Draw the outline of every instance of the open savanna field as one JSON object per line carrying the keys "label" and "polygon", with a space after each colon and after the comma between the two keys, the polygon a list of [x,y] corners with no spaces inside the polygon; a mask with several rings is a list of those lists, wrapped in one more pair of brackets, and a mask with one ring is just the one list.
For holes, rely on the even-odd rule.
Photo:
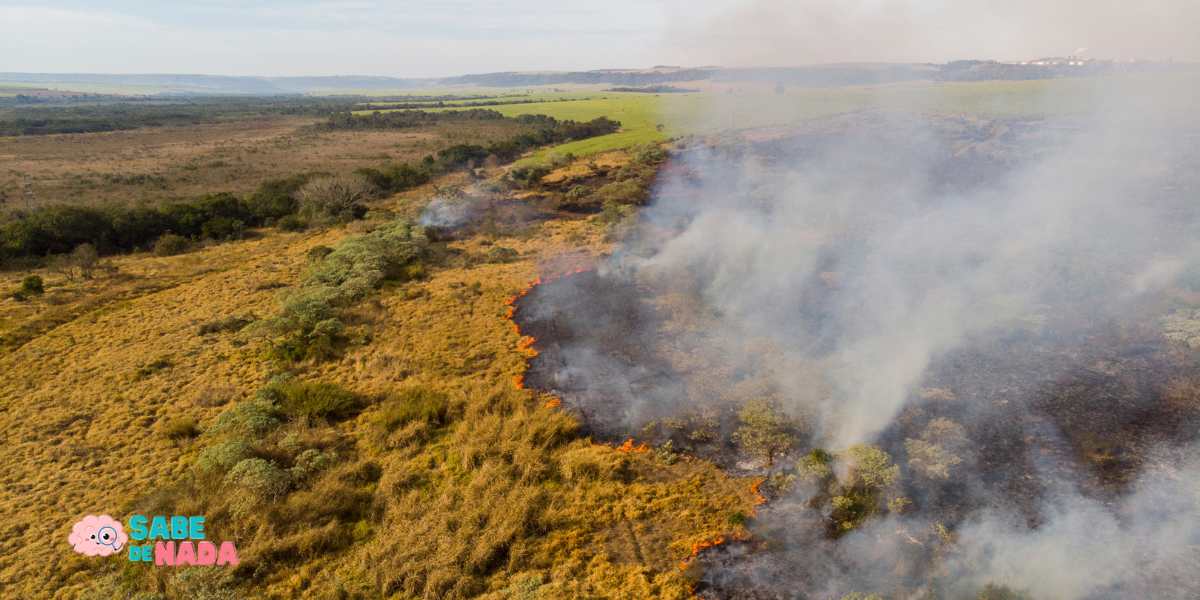
{"label": "open savanna field", "polygon": [[212,124],[157,127],[98,133],[0,137],[0,192],[5,195],[9,209],[25,207],[24,186],[33,189],[33,203],[104,204],[108,203],[149,204],[217,192],[250,193],[265,180],[308,173],[348,174],[358,168],[378,166],[390,162],[414,161],[447,146],[467,142],[483,143],[516,135],[522,128],[510,122],[446,122],[400,131],[318,131],[311,128],[319,119],[308,117],[247,118]]}

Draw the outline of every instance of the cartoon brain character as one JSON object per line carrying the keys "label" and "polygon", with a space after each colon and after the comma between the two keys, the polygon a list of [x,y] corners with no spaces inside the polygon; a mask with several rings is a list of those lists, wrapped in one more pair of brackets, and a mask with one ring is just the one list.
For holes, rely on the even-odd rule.
{"label": "cartoon brain character", "polygon": [[120,551],[128,541],[128,537],[121,523],[107,515],[94,516],[88,515],[74,525],[68,541],[76,552],[89,556],[107,556]]}

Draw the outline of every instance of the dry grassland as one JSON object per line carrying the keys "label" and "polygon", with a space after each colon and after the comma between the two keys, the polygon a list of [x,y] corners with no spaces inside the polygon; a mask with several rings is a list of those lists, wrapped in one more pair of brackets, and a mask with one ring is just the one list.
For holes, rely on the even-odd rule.
{"label": "dry grassland", "polygon": [[[679,567],[699,542],[740,531],[730,516],[754,511],[750,482],[727,477],[710,464],[693,460],[664,461],[653,452],[625,453],[578,436],[578,423],[547,398],[512,385],[527,361],[506,312],[506,300],[563,255],[595,257],[608,249],[595,218],[544,222],[525,235],[455,242],[463,253],[482,253],[495,243],[518,251],[518,261],[433,269],[426,279],[386,288],[354,310],[354,319],[370,332],[368,343],[353,346],[341,359],[300,369],[302,379],[333,382],[377,402],[358,416],[335,426],[352,442],[356,458],[383,468],[373,497],[378,517],[356,529],[354,543],[339,551],[309,555],[256,581],[239,581],[238,596],[287,598],[452,596],[523,597],[688,597],[691,573]],[[195,458],[197,441],[171,440],[162,432],[173,419],[192,418],[205,430],[229,403],[249,398],[278,370],[251,332],[198,335],[199,325],[233,315],[271,315],[281,286],[297,284],[312,246],[333,244],[366,224],[309,233],[268,233],[258,239],[216,245],[173,258],[134,254],[110,259],[118,273],[73,283],[46,271],[47,295],[28,303],[0,300],[0,335],[25,330],[22,340],[0,349],[0,430],[5,432],[6,450],[0,457],[0,533],[7,549],[0,556],[0,590],[12,597],[83,597],[97,580],[125,566],[162,581],[170,570],[73,555],[64,541],[79,515],[108,512],[121,519],[141,499],[186,476]],[[423,439],[407,438],[404,428],[380,440],[371,425],[385,398],[412,387],[447,393],[461,415],[441,431]],[[390,200],[397,213],[413,214],[431,190],[425,187]],[[269,127],[233,143],[256,147],[291,135]],[[164,141],[179,160],[193,160],[221,145],[211,140],[207,151]],[[614,465],[622,476],[583,476],[577,465]],[[535,534],[505,537],[517,517],[536,520]],[[253,544],[217,521],[211,528],[247,548]],[[0,288],[14,288],[20,274],[3,273]]]}

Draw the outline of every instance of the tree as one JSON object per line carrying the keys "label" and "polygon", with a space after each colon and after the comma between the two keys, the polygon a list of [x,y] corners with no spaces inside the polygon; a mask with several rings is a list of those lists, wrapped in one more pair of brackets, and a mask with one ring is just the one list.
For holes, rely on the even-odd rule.
{"label": "tree", "polygon": [[747,402],[738,413],[740,425],[731,438],[745,451],[755,457],[766,461],[768,467],[773,466],[775,458],[791,449],[795,442],[794,424],[784,415],[775,402],[767,398],[756,398]]}
{"label": "tree", "polygon": [[326,177],[311,180],[302,186],[298,193],[300,201],[300,213],[306,218],[319,221],[345,222],[361,217],[365,212],[365,208],[361,203],[371,195],[373,187],[366,178],[360,175],[339,177]]}
{"label": "tree", "polygon": [[[873,445],[859,444],[849,448],[841,454],[840,458],[845,461],[848,468],[846,477],[835,486],[831,500],[832,508],[833,534],[838,535],[855,528],[872,515],[884,511],[889,505],[884,502],[885,492],[899,480],[899,467],[893,464],[889,455],[881,449]],[[904,508],[902,504],[893,504],[899,510]]]}
{"label": "tree", "polygon": [[908,438],[905,442],[909,465],[913,470],[930,479],[948,480],[953,468],[963,461],[958,455],[967,443],[964,427],[947,418],[936,418],[929,423],[919,438]]}

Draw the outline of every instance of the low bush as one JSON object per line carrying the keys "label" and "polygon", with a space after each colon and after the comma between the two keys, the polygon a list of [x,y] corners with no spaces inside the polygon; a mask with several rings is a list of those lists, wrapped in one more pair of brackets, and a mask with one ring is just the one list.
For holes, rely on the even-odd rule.
{"label": "low bush", "polygon": [[244,235],[246,230],[246,226],[244,222],[238,219],[223,217],[215,217],[203,223],[201,227],[201,236],[207,239],[218,240],[223,241],[241,239]]}
{"label": "low bush", "polygon": [[30,275],[23,278],[19,287],[10,295],[15,299],[22,301],[34,296],[39,296],[44,294],[44,283],[42,277],[35,275]]}
{"label": "low bush", "polygon": [[251,456],[251,449],[249,444],[241,438],[233,438],[221,441],[204,448],[196,459],[195,467],[201,474],[224,474],[241,461]]}
{"label": "low bush", "polygon": [[196,437],[200,432],[199,426],[195,420],[189,417],[179,417],[168,420],[164,423],[161,430],[163,436],[168,439],[176,441],[186,439],[190,439]]}
{"label": "low bush", "polygon": [[236,332],[241,330],[254,321],[254,317],[251,315],[243,316],[231,316],[215,320],[202,324],[198,329],[198,335],[207,335],[225,332]]}
{"label": "low bush", "polygon": [[334,384],[321,382],[313,383],[291,380],[269,384],[261,393],[262,397],[272,400],[282,413],[294,418],[319,419],[338,419],[350,416],[362,407],[362,401],[359,396]]}
{"label": "low bush", "polygon": [[549,174],[550,170],[548,167],[540,165],[519,167],[510,170],[508,177],[522,187],[529,188],[540,184],[542,178]]}
{"label": "low bush", "polygon": [[246,458],[235,464],[224,477],[224,487],[230,490],[229,500],[231,511],[236,517],[244,517],[264,504],[275,501],[287,492],[291,484],[291,477],[273,462],[260,458]]}
{"label": "low bush", "polygon": [[153,253],[158,256],[171,256],[183,253],[189,250],[191,246],[191,241],[182,236],[171,233],[165,233],[156,240],[153,247]]}
{"label": "low bush", "polygon": [[401,391],[381,405],[380,409],[372,416],[372,422],[382,430],[389,433],[412,422],[418,422],[435,426],[447,424],[449,413],[449,398],[446,394],[424,387],[413,387]]}
{"label": "low bush", "polygon": [[217,419],[210,431],[215,434],[238,435],[251,438],[257,437],[278,426],[281,422],[279,418],[280,411],[271,400],[260,396],[252,400],[240,402],[223,412]]}
{"label": "low bush", "polygon": [[502,246],[492,246],[485,255],[488,263],[505,263],[514,261],[518,259],[520,255],[515,249]]}
{"label": "low bush", "polygon": [[279,229],[283,231],[294,232],[304,231],[308,225],[306,221],[297,215],[286,215],[278,220],[276,224]]}

